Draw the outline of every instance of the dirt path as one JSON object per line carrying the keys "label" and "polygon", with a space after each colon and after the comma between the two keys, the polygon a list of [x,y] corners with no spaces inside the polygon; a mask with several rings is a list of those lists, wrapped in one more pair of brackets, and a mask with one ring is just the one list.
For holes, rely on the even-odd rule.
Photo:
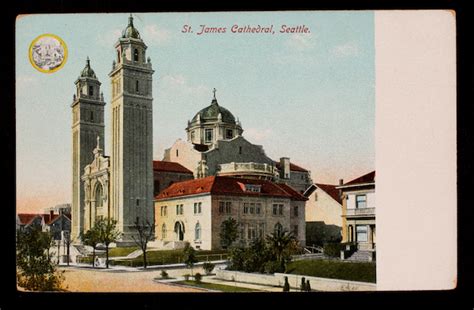
{"label": "dirt path", "polygon": [[111,271],[87,269],[65,268],[60,268],[60,270],[65,270],[65,284],[67,290],[71,292],[202,292],[202,290],[153,282],[153,278],[160,276],[160,271],[123,271],[119,270],[115,271]]}

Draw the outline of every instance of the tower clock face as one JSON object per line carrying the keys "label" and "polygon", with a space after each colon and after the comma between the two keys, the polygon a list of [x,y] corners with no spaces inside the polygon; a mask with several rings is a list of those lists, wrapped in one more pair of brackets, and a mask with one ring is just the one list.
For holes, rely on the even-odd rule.
{"label": "tower clock face", "polygon": [[29,53],[29,57],[30,61],[34,68],[43,73],[52,73],[57,71],[63,67],[67,59],[67,48],[65,42],[59,37],[55,35],[51,34],[44,34],[39,36],[33,40],[30,46]]}

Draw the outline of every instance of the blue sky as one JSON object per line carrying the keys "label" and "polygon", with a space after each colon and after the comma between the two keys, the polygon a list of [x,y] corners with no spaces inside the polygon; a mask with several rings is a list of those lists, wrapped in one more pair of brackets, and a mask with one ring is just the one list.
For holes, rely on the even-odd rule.
{"label": "blue sky", "polygon": [[[375,166],[375,152],[374,129],[375,124],[374,21],[372,12],[348,12],[194,13],[134,14],[134,23],[148,47],[147,54],[151,58],[155,71],[153,83],[154,111],[154,157],[161,160],[164,150],[179,138],[185,138],[184,128],[197,111],[210,104],[212,97],[212,89],[216,87],[219,104],[227,108],[241,121],[244,131],[243,135],[251,142],[262,145],[269,156],[276,159],[282,156],[289,156],[291,161],[312,171],[313,181],[321,183],[337,183],[340,178],[347,180],[373,170]],[[17,206],[20,211],[33,211],[71,200],[71,102],[75,89],[74,82],[85,64],[86,56],[90,57],[91,65],[102,84],[106,104],[106,153],[109,154],[110,115],[110,88],[108,76],[115,56],[113,45],[128,22],[128,14],[65,14],[61,15],[28,15],[17,18],[16,31]],[[43,33],[52,33],[62,38],[67,45],[69,53],[66,65],[55,73],[45,74],[38,71],[29,63],[28,48],[33,39]],[[274,25],[275,34],[232,34],[229,29],[235,24],[241,25],[264,26]],[[282,34],[278,32],[283,23],[290,26],[305,25],[311,30],[308,34]],[[227,33],[195,35],[202,24],[211,27],[227,27]],[[181,33],[183,25],[191,25],[195,30],[193,34]]]}

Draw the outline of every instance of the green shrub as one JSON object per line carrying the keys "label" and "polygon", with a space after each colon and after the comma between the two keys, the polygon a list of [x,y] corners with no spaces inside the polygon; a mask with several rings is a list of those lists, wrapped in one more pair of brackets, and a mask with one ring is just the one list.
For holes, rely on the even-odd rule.
{"label": "green shrub", "polygon": [[169,277],[168,273],[164,270],[162,270],[161,273],[161,277],[164,279],[168,279]]}
{"label": "green shrub", "polygon": [[285,272],[283,271],[280,262],[276,261],[269,261],[264,264],[264,269],[265,273],[272,274],[278,272]]}
{"label": "green shrub", "polygon": [[207,275],[211,274],[211,273],[213,270],[215,266],[214,264],[209,262],[205,262],[203,265],[203,268]]}
{"label": "green shrub", "polygon": [[345,250],[345,244],[341,243],[326,243],[323,248],[324,252],[327,256],[336,257],[340,257],[340,252],[341,250]]}
{"label": "green shrub", "polygon": [[194,278],[195,282],[199,284],[200,282],[201,284],[202,276],[200,273],[196,273],[194,276]]}

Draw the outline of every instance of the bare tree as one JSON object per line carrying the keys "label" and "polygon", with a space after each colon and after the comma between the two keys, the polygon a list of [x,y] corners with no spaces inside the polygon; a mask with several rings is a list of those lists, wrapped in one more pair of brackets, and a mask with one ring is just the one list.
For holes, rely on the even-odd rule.
{"label": "bare tree", "polygon": [[143,265],[146,270],[147,267],[147,257],[146,253],[148,244],[149,241],[153,239],[154,235],[154,225],[152,225],[148,220],[144,221],[146,222],[140,221],[139,217],[137,217],[135,222],[133,228],[137,231],[138,235],[137,237],[133,236],[132,237],[134,241],[139,247],[142,251],[143,255]]}

